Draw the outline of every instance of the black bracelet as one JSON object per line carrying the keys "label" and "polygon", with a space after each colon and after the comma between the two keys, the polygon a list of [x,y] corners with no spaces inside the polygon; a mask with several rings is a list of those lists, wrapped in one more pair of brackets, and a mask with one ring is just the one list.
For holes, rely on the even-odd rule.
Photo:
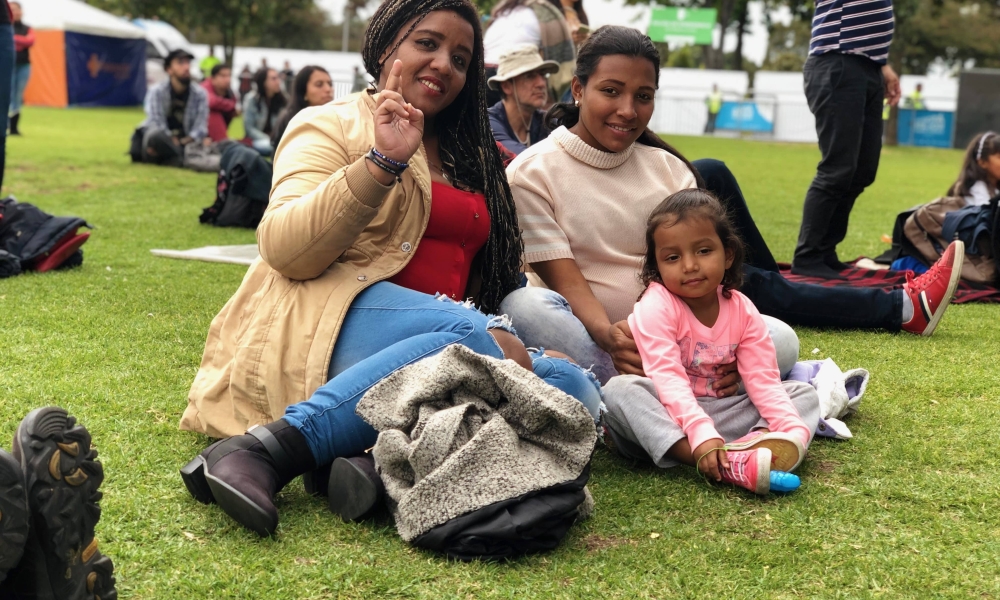
{"label": "black bracelet", "polygon": [[373,147],[371,151],[374,156],[401,170],[405,169],[409,166],[408,163],[403,162],[399,162],[389,158],[381,153]]}
{"label": "black bracelet", "polygon": [[401,171],[398,172],[389,167],[389,166],[382,163],[370,155],[365,155],[365,159],[370,161],[378,167],[385,171],[395,178],[398,183],[402,183]]}

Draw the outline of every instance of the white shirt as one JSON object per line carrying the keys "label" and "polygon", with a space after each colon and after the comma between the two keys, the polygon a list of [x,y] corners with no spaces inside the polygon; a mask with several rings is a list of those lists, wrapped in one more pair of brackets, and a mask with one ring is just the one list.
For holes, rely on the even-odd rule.
{"label": "white shirt", "polygon": [[969,195],[965,197],[967,206],[982,206],[987,205],[992,197],[997,194],[996,190],[991,192],[985,182],[980,180],[973,185],[969,191]]}
{"label": "white shirt", "polygon": [[488,65],[497,65],[501,55],[517,45],[530,44],[541,47],[541,34],[539,22],[533,10],[524,6],[519,6],[496,18],[488,28],[484,36],[484,62]]}

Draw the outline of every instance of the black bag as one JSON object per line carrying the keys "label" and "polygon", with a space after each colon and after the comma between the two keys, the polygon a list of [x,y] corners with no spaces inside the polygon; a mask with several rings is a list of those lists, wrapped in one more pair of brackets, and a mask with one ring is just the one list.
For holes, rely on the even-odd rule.
{"label": "black bag", "polygon": [[[18,202],[12,197],[0,200],[0,278],[16,275],[21,271],[37,267],[37,262],[46,258],[51,251],[63,242],[77,234],[77,230],[82,227],[92,228],[85,220],[77,217],[56,217],[45,212],[31,204]],[[82,250],[77,249],[57,267],[63,268],[82,264]]]}
{"label": "black bag", "polygon": [[464,561],[479,560],[502,560],[527,554],[555,549],[579,516],[579,509],[586,497],[585,486],[589,479],[590,469],[589,463],[579,477],[575,480],[533,492],[508,500],[492,504],[450,520],[413,539],[414,546],[445,553],[449,557]]}
{"label": "black bag", "polygon": [[217,183],[217,197],[214,204],[204,210],[200,217],[200,222],[223,227],[234,226],[256,229],[266,209],[271,185],[272,167],[257,151],[242,144],[231,144],[222,155]]}
{"label": "black bag", "polygon": [[130,142],[129,154],[133,163],[139,163],[143,162],[143,144],[145,133],[145,127],[137,127],[133,133]]}

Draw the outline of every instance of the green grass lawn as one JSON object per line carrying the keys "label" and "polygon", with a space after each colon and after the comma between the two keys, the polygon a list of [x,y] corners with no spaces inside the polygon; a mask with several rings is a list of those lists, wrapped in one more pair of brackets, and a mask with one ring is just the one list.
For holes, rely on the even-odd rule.
{"label": "green grass lawn", "polygon": [[[459,564],[407,547],[388,524],[343,524],[294,482],[279,498],[282,521],[277,539],[262,541],[233,523],[219,508],[199,505],[185,492],[177,471],[208,439],[176,430],[211,320],[241,282],[242,267],[155,258],[149,249],[254,242],[254,232],[201,226],[196,217],[214,198],[214,175],[130,164],[125,152],[132,128],[142,117],[137,110],[27,110],[21,125],[25,137],[9,140],[5,191],[56,214],[83,216],[95,226],[81,269],[0,280],[0,437],[7,448],[19,420],[32,408],[56,403],[65,407],[92,431],[107,473],[99,535],[103,550],[114,559],[122,598],[555,598],[992,597],[1000,596],[1000,451],[996,443],[1000,390],[998,306],[953,306],[932,339],[882,333],[799,330],[803,358],[833,357],[842,368],[866,367],[873,378],[858,415],[848,421],[856,437],[848,442],[817,441],[801,471],[803,488],[790,496],[760,499],[733,489],[708,486],[686,468],[665,472],[634,466],[598,450],[590,486],[597,503],[594,517],[574,528],[558,551],[505,564]],[[790,259],[797,233],[802,200],[819,156],[815,146],[696,138],[671,139],[691,158],[716,157],[726,161],[737,176],[763,234],[780,260]],[[955,151],[892,148],[884,150],[878,181],[858,202],[841,257],[880,253],[897,211],[940,195],[957,174],[961,155]]]}

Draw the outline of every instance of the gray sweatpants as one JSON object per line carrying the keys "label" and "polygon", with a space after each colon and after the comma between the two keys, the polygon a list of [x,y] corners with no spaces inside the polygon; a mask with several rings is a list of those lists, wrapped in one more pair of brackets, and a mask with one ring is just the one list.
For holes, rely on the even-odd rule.
{"label": "gray sweatpants", "polygon": [[[632,375],[621,375],[611,378],[603,388],[604,400],[607,407],[604,420],[612,441],[621,455],[636,460],[649,460],[661,468],[669,468],[680,464],[666,455],[669,449],[686,437],[660,402],[652,381],[648,378]],[[727,443],[739,438],[756,428],[767,427],[767,423],[761,416],[747,394],[739,394],[726,398],[698,397],[697,402],[712,420],[716,429]],[[815,388],[805,383],[787,380],[783,385],[796,409],[810,431],[810,443],[820,417],[819,398]]]}

